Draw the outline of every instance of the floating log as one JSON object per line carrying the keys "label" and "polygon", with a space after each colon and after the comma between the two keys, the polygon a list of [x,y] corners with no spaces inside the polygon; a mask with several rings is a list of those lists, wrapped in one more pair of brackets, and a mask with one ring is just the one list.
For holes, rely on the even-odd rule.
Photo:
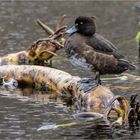
{"label": "floating log", "polygon": [[[118,100],[119,101],[115,101],[112,99],[116,96],[112,93],[110,89],[104,86],[97,86],[96,82],[94,79],[88,78],[82,78],[75,76],[70,75],[70,74],[63,71],[47,67],[35,66],[19,65],[21,66],[13,65],[8,65],[6,66],[1,66],[0,69],[0,77],[2,82],[4,77],[4,81],[8,80],[13,79],[17,80],[19,86],[29,86],[37,89],[46,91],[47,93],[51,93],[51,97],[56,98],[61,98],[64,102],[77,108],[81,110],[81,111],[85,111],[86,110],[92,116],[96,117],[101,116],[98,114],[101,114],[106,120],[112,109],[116,111],[120,116],[119,120],[116,122],[122,124],[127,119],[123,116],[126,116],[126,112],[128,108],[128,101],[124,98],[120,97],[114,98]],[[110,104],[111,108],[109,108],[108,104]]]}

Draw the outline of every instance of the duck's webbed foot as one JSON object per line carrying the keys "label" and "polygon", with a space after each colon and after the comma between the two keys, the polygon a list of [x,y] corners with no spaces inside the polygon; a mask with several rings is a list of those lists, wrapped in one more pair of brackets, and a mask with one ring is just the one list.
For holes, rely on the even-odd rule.
{"label": "duck's webbed foot", "polygon": [[98,72],[96,72],[95,81],[96,79],[97,85],[101,85],[100,73]]}

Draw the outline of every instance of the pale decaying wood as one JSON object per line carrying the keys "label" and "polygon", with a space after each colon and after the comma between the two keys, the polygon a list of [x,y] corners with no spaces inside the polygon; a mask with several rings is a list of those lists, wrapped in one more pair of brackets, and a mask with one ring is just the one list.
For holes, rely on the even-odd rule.
{"label": "pale decaying wood", "polygon": [[[116,101],[114,106],[110,102],[114,96],[114,95],[109,88],[102,86],[97,86],[95,81],[93,79],[89,79],[85,78],[83,79],[79,77],[70,75],[70,74],[63,71],[51,68],[47,68],[39,66],[35,66],[19,65],[21,66],[13,65],[9,65],[7,66],[1,66],[0,69],[0,77],[2,80],[4,76],[8,79],[13,79],[17,80],[18,84],[32,86],[37,89],[42,89],[47,91],[45,92],[50,92],[54,95],[55,99],[57,97],[64,99],[66,103],[69,100],[71,100],[72,104],[76,107],[82,110],[82,108],[86,109],[86,111],[91,112],[95,115],[94,113],[104,114],[107,107],[107,111],[108,109],[108,104],[110,103],[112,107],[116,108],[119,110],[124,110],[119,112],[122,112],[120,113],[122,117],[123,118],[125,110],[129,107],[126,105],[125,107],[121,108],[122,106],[123,105]],[[122,119],[121,120],[121,125],[124,120],[125,119]]]}

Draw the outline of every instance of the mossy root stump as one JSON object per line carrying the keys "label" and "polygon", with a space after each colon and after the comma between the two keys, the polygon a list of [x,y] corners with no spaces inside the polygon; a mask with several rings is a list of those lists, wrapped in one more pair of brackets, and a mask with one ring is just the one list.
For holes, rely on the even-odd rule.
{"label": "mossy root stump", "polygon": [[24,51],[19,52],[11,54],[5,55],[7,56],[0,57],[0,65],[33,65],[48,66],[49,64],[49,60],[54,56],[56,56],[56,51],[62,48],[65,40],[63,37],[65,33],[66,26],[62,26],[63,21],[65,17],[66,16],[62,16],[58,22],[56,26],[56,30],[54,32],[49,26],[45,25],[45,27],[44,27],[42,22],[38,20],[38,23],[42,26],[43,26],[45,30],[50,36],[46,38],[40,39],[34,42],[33,43],[29,48]]}
{"label": "mossy root stump", "polygon": [[28,86],[41,90],[46,90],[46,93],[51,93],[50,96],[56,98],[58,97],[68,104],[70,104],[75,107],[81,110],[82,113],[79,113],[78,116],[83,117],[87,116],[94,117],[101,117],[104,119],[109,123],[108,118],[108,116],[114,112],[116,115],[116,119],[112,122],[116,124],[116,123],[120,124],[120,125],[129,123],[128,122],[128,118],[130,109],[128,102],[124,97],[120,96],[115,96],[111,91],[109,88],[102,86],[97,86],[96,82],[94,79],[86,78],[82,78],[70,75],[70,74],[63,71],[47,67],[23,65],[17,66],[19,65],[9,65],[5,66],[0,66],[0,75],[1,81],[5,81],[8,80],[10,84],[14,84],[10,81],[14,81],[16,80],[19,86]]}
{"label": "mossy root stump", "polygon": [[[55,33],[47,38],[41,39],[38,40],[33,43],[29,48],[24,51],[19,52],[11,54],[5,55],[7,56],[0,57],[0,65],[25,65],[23,64],[30,65],[41,65],[43,66],[48,64],[48,60],[49,60],[54,56],[56,56],[56,51],[64,47],[63,46],[61,43],[59,43],[58,39],[61,38],[62,34],[62,32],[65,28],[66,27],[62,27],[58,32],[57,30],[57,34]],[[61,31],[61,35],[60,33]]]}

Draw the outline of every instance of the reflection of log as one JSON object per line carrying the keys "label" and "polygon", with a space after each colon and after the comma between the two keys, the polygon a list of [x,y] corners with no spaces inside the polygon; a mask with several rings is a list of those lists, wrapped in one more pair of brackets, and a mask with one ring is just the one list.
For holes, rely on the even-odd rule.
{"label": "reflection of log", "polygon": [[[114,97],[113,93],[111,92],[109,88],[102,86],[98,86],[96,85],[96,81],[94,79],[82,78],[74,76],[71,75],[63,71],[54,69],[52,68],[46,68],[39,66],[25,66],[27,65],[21,66],[12,65],[14,66],[7,65],[9,66],[1,66],[0,69],[0,76],[1,80],[4,77],[8,79],[12,78],[16,79],[21,86],[26,85],[34,87],[37,89],[43,90],[47,92],[51,92],[55,98],[58,97],[62,98],[65,102],[73,105],[81,109],[84,107],[85,110],[93,113],[94,112],[103,114],[105,110],[106,106],[108,108],[109,103]],[[128,106],[126,103],[127,101],[123,100],[126,102],[120,102],[120,107],[117,101],[115,106],[111,106],[114,108],[117,107],[116,111],[117,110],[124,110],[122,111],[118,111],[122,117],[125,113],[125,111]],[[123,112],[123,115],[121,114]]]}

